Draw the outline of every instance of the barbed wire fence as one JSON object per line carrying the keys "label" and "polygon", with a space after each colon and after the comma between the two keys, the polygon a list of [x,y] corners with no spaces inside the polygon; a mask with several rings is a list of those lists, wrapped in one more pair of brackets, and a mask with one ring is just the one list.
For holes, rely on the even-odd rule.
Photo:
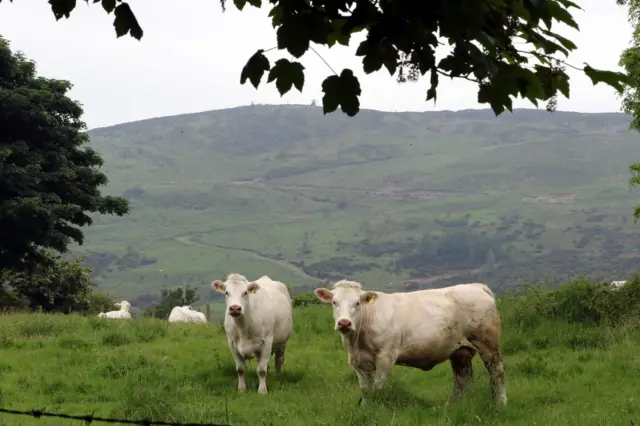
{"label": "barbed wire fence", "polygon": [[91,415],[73,415],[47,412],[42,410],[31,410],[25,411],[0,408],[0,413],[22,416],[29,416],[37,419],[46,418],[53,418],[82,421],[88,426],[94,422],[148,426],[231,426],[227,424],[217,423],[192,423],[174,422],[143,420],[133,420],[125,419],[107,418]]}

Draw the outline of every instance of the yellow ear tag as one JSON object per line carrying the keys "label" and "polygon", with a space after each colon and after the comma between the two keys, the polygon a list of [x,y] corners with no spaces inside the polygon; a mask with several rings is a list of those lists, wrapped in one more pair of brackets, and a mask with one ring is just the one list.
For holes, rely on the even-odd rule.
{"label": "yellow ear tag", "polygon": [[375,298],[371,298],[369,301],[369,304],[373,304],[375,302]]}
{"label": "yellow ear tag", "polygon": [[254,286],[250,291],[250,293],[255,294],[257,290]]}

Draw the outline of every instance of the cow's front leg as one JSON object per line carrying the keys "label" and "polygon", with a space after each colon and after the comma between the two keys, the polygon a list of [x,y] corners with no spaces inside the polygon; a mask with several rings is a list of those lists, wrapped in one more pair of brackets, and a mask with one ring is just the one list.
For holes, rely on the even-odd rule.
{"label": "cow's front leg", "polygon": [[365,371],[360,370],[354,366],[354,370],[355,370],[358,377],[359,384],[361,391],[361,396],[358,402],[359,406],[365,403],[365,397],[370,393],[371,385],[371,376],[372,376],[371,372]]}
{"label": "cow's front leg", "polygon": [[390,373],[395,361],[395,354],[391,351],[387,351],[379,353],[375,360],[375,371],[374,376],[373,389],[378,389],[382,388],[386,381]]}
{"label": "cow's front leg", "polygon": [[271,355],[272,351],[272,339],[266,339],[260,351],[257,355],[258,364],[257,367],[257,372],[259,379],[259,384],[258,393],[268,393],[266,382],[267,371],[269,359]]}
{"label": "cow's front leg", "polygon": [[239,352],[234,345],[230,338],[228,339],[228,343],[233,357],[235,362],[238,381],[237,389],[239,392],[243,392],[246,390],[245,377],[246,363],[244,358]]}

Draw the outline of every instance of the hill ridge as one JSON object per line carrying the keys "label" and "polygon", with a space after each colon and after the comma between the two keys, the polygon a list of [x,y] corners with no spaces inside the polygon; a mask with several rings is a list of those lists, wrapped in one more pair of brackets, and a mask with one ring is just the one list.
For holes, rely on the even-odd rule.
{"label": "hill ridge", "polygon": [[[87,231],[87,246],[77,247],[88,259],[101,288],[119,296],[150,302],[163,286],[195,285],[206,299],[217,300],[207,283],[234,268],[250,276],[274,275],[298,290],[313,288],[319,281],[350,277],[375,287],[403,281],[403,287],[439,286],[460,280],[485,280],[496,291],[523,281],[583,273],[616,279],[631,271],[638,239],[631,217],[636,198],[628,189],[628,164],[640,158],[639,135],[628,131],[629,117],[622,113],[589,113],[519,109],[496,118],[490,110],[395,112],[364,110],[353,119],[339,114],[322,115],[320,107],[288,105],[266,106],[254,105],[143,120],[90,130],[91,145],[103,155],[110,182],[106,192],[127,197],[132,202],[132,213],[126,218],[96,218],[95,225]],[[186,246],[175,239],[184,236],[203,245]],[[449,276],[456,270],[457,276],[434,281],[432,277]],[[251,252],[267,256],[270,260],[256,258]],[[303,275],[287,267],[293,264]]]}

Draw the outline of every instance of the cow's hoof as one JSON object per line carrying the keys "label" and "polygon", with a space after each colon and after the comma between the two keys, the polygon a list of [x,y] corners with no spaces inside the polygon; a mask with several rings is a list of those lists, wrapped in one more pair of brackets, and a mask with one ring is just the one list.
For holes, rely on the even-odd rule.
{"label": "cow's hoof", "polygon": [[365,404],[365,400],[363,396],[361,396],[356,404],[360,406]]}

